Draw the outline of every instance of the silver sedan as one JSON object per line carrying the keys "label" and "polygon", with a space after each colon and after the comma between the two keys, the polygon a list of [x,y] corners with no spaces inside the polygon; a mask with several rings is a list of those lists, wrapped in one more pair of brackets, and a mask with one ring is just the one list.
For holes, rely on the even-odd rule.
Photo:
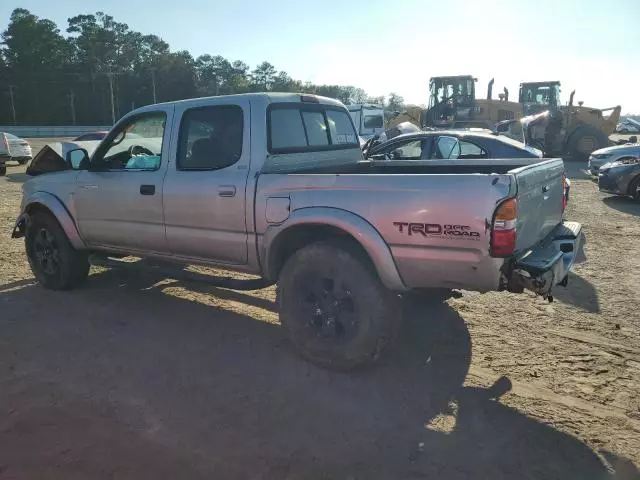
{"label": "silver sedan", "polygon": [[590,156],[588,166],[590,172],[594,175],[598,175],[600,167],[607,163],[635,159],[640,158],[640,143],[633,144],[627,144],[608,147],[594,151]]}
{"label": "silver sedan", "polygon": [[9,133],[4,132],[0,132],[0,175],[4,175],[6,172],[6,161],[11,160],[17,161],[18,163],[23,164],[32,158],[32,152],[31,147],[27,141]]}

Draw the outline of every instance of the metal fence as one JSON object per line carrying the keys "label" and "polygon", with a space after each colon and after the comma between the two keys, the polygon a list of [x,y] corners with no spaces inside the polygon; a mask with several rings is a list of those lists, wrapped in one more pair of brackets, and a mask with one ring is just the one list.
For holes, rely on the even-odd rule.
{"label": "metal fence", "polygon": [[8,125],[6,126],[0,125],[0,132],[7,132],[22,138],[62,137],[74,137],[88,132],[97,131],[108,131],[112,127],[103,125],[97,126],[79,126],[75,125],[71,126],[12,126]]}

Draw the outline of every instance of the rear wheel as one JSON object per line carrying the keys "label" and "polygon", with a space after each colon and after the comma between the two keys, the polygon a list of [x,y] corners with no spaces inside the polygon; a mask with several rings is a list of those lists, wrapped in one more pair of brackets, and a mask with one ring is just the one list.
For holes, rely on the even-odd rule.
{"label": "rear wheel", "polygon": [[640,175],[638,175],[630,182],[629,187],[629,193],[635,201],[640,202]]}
{"label": "rear wheel", "polygon": [[325,368],[345,370],[376,361],[382,352],[392,343],[401,320],[401,312],[399,296],[388,290],[381,284],[373,267],[363,254],[349,244],[322,241],[303,247],[288,259],[280,275],[278,290],[281,322],[293,344],[303,357]]}
{"label": "rear wheel", "polygon": [[4,165],[2,166],[0,166],[0,176],[5,176],[7,171],[7,167]]}
{"label": "rear wheel", "polygon": [[54,290],[64,290],[73,288],[81,283],[87,278],[89,270],[88,255],[84,252],[75,250],[70,243],[64,231],[57,221],[51,214],[44,212],[35,212],[29,219],[25,237],[26,250],[31,269],[36,279],[43,287]]}
{"label": "rear wheel", "polygon": [[568,147],[569,153],[574,160],[586,160],[593,151],[606,147],[609,143],[607,136],[601,130],[589,125],[582,125],[572,134],[568,142]]}

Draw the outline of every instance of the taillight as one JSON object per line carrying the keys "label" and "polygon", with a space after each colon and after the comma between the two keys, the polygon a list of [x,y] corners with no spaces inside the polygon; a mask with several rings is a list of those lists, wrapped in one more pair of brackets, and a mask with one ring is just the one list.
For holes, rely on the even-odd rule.
{"label": "taillight", "polygon": [[491,233],[490,255],[494,257],[506,257],[511,255],[515,251],[516,241],[517,199],[511,198],[502,202],[497,208],[494,215]]}
{"label": "taillight", "polygon": [[2,135],[3,139],[4,148],[8,151],[8,143],[5,135]]}
{"label": "taillight", "polygon": [[565,174],[563,172],[562,179],[562,207],[563,213],[566,208],[568,202],[569,190],[569,184]]}

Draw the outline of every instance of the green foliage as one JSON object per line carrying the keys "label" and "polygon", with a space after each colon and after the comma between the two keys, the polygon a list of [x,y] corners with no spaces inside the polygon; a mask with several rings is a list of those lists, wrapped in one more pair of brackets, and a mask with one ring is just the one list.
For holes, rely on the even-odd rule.
{"label": "green foliage", "polygon": [[[13,95],[18,124],[71,124],[73,103],[77,124],[111,124],[110,77],[112,81],[116,118],[120,117],[132,109],[153,102],[155,85],[155,97],[158,102],[195,97],[264,91],[301,92],[322,95],[338,99],[346,104],[366,102],[384,104],[384,97],[370,98],[363,89],[352,86],[316,85],[295,80],[266,61],[253,68],[239,60],[231,61],[219,55],[202,55],[195,59],[186,51],[171,52],[168,44],[159,37],[130,30],[127,25],[102,12],[77,15],[68,19],[65,37],[53,21],[39,18],[24,8],[16,8],[11,15],[8,27],[0,37],[0,124],[12,124],[10,91]],[[389,104],[403,103],[401,97],[391,93]]]}

